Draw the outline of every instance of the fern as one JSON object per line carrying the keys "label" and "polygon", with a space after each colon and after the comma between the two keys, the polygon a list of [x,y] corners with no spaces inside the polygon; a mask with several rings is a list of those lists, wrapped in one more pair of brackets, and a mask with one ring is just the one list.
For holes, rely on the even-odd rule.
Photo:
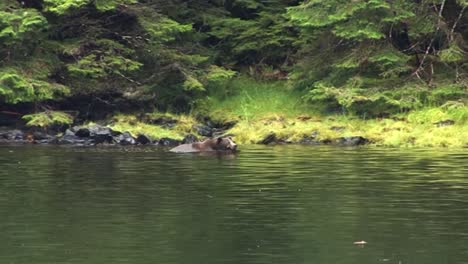
{"label": "fern", "polygon": [[441,61],[450,63],[464,61],[462,60],[467,59],[466,53],[464,53],[462,49],[456,45],[451,45],[450,47],[444,50],[440,51],[440,55],[439,53],[440,59]]}
{"label": "fern", "polygon": [[22,118],[27,121],[27,126],[50,127],[48,126],[55,125],[68,125],[73,123],[73,117],[70,115],[66,113],[58,111],[48,111],[44,112],[27,115],[24,115]]}

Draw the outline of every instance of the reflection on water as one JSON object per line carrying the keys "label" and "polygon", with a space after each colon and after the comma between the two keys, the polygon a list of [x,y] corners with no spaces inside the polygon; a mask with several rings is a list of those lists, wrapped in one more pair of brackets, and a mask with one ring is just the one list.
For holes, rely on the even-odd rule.
{"label": "reflection on water", "polygon": [[[224,263],[256,263],[425,263],[465,263],[468,259],[468,153],[463,150],[420,149],[416,150],[331,148],[295,146],[261,147],[246,147],[237,155],[183,155],[152,148],[126,148],[26,147],[2,146],[0,150],[0,263]],[[369,243],[363,247],[352,245],[359,239]]]}

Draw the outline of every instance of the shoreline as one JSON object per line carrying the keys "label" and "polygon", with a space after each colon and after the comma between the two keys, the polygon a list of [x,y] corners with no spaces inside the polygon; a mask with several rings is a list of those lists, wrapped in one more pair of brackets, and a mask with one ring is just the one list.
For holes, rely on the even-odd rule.
{"label": "shoreline", "polygon": [[48,132],[44,129],[38,128],[28,128],[16,129],[12,127],[0,127],[0,145],[23,144],[56,145],[94,146],[104,145],[127,146],[145,145],[169,147],[201,141],[207,138],[222,136],[233,136],[235,141],[240,145],[302,145],[351,147],[355,146],[396,147],[415,148],[419,147],[434,148],[468,148],[468,127],[464,124],[459,125],[450,120],[434,123],[419,124],[411,123],[404,118],[400,119],[383,119],[371,120],[345,119],[341,120],[335,117],[323,118],[300,116],[289,118],[275,116],[250,120],[232,120],[214,121],[207,117],[203,123],[190,116],[160,115],[150,120],[138,118],[131,115],[118,115],[100,125],[91,122],[86,125],[70,127],[64,130]]}

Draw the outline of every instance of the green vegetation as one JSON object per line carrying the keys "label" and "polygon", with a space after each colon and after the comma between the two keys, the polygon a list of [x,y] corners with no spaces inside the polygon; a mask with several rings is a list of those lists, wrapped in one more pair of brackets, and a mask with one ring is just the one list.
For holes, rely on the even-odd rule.
{"label": "green vegetation", "polygon": [[135,137],[141,134],[146,135],[154,139],[168,138],[180,140],[183,139],[184,135],[191,133],[195,133],[193,130],[193,126],[197,122],[192,117],[184,115],[174,116],[176,115],[154,113],[147,115],[151,118],[155,119],[159,117],[164,117],[174,119],[174,127],[166,127],[145,122],[135,117],[135,115],[124,115],[120,114],[113,117],[109,124],[112,129],[116,131],[128,131]]}
{"label": "green vegetation", "polygon": [[[226,121],[230,118],[238,121],[237,125],[226,133],[236,134],[236,141],[243,144],[257,143],[271,133],[275,133],[278,139],[288,142],[298,142],[310,136],[319,141],[332,141],[339,137],[362,136],[371,140],[372,144],[384,146],[411,146],[464,147],[468,145],[468,109],[463,103],[457,102],[447,103],[438,107],[428,107],[403,113],[398,113],[385,118],[373,118],[367,119],[351,113],[326,115],[320,114],[320,106],[314,108],[309,106],[298,93],[293,93],[282,83],[264,84],[245,79],[233,80],[226,90],[230,92],[229,100],[225,100],[219,95],[208,99],[210,108],[204,110],[211,113],[212,118]],[[454,121],[454,125],[443,123],[448,120]]]}
{"label": "green vegetation", "polygon": [[34,114],[26,115],[23,116],[23,119],[27,121],[27,125],[29,126],[48,127],[54,125],[69,125],[73,123],[73,117],[70,115],[66,113],[58,111],[45,111],[47,112],[42,112]]}
{"label": "green vegetation", "polygon": [[[77,112],[76,120],[84,121],[89,118],[118,115],[111,121],[114,127],[138,133],[179,138],[185,133],[192,132],[193,117],[209,117],[215,120],[240,122],[230,131],[236,134],[240,142],[257,142],[263,135],[273,132],[287,140],[296,140],[315,131],[320,139],[349,135],[367,136],[377,144],[392,145],[465,146],[468,100],[468,2],[464,0],[389,1],[385,0],[290,0],[268,1],[253,0],[197,1],[169,0],[5,0],[0,3],[0,110],[20,112],[31,126],[73,123],[72,119],[51,114],[72,111]],[[140,116],[143,112],[170,112],[191,121],[177,123],[182,127],[166,129],[129,115]],[[439,126],[435,123],[451,120],[454,125]],[[31,109],[51,109],[44,113],[32,113]],[[346,127],[337,132],[329,127]],[[108,111],[99,116],[94,111]]]}

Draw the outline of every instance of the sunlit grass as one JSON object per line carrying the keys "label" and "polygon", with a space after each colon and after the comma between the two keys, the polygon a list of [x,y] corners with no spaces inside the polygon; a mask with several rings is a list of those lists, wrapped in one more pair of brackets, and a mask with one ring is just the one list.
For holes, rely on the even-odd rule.
{"label": "sunlit grass", "polygon": [[[113,130],[118,131],[124,132],[126,131],[131,133],[135,137],[141,134],[151,137],[152,139],[169,138],[180,140],[188,133],[193,133],[192,128],[193,124],[195,124],[195,120],[191,117],[183,115],[178,116],[172,115],[170,116],[178,121],[173,128],[167,128],[162,126],[149,124],[139,121],[136,116],[130,115],[124,115],[120,114],[113,117],[109,124],[109,125]],[[160,113],[153,113],[154,117],[159,114]]]}
{"label": "sunlit grass", "polygon": [[239,78],[232,81],[227,89],[230,93],[221,95],[215,94],[209,97],[208,101],[210,114],[219,118],[227,118],[248,120],[266,116],[277,115],[285,116],[289,117],[296,116],[303,113],[309,113],[312,111],[301,99],[301,95],[288,87],[285,82],[275,82],[267,83],[257,82],[244,78]]}
{"label": "sunlit grass", "polygon": [[315,135],[317,140],[332,140],[339,137],[360,136],[370,139],[373,145],[407,147],[411,146],[424,147],[461,147],[468,146],[468,126],[463,124],[443,127],[438,127],[433,124],[422,124],[400,121],[396,121],[391,119],[375,120],[367,120],[351,119],[340,117],[337,118],[329,117],[319,121],[310,120],[303,121],[292,118],[285,118],[280,121],[249,120],[242,121],[228,132],[234,134],[237,142],[243,144],[248,144],[257,143],[270,133],[275,133],[278,138],[285,141],[298,142],[303,138],[308,136]]}
{"label": "sunlit grass", "polygon": [[[361,119],[354,116],[334,114],[328,115],[318,114],[303,102],[299,94],[290,91],[285,82],[271,83],[258,83],[248,79],[237,79],[231,85],[231,96],[225,96],[215,95],[211,97],[209,113],[215,118],[233,119],[238,120],[237,125],[227,132],[235,135],[235,140],[241,144],[256,144],[271,133],[275,133],[276,137],[285,141],[297,142],[306,137],[316,135],[316,140],[333,140],[339,137],[360,136],[367,138],[375,145],[384,146],[413,147],[468,147],[468,107],[461,103],[457,102],[448,103],[442,106],[422,109],[398,115],[393,118],[377,119]],[[438,126],[437,123],[446,120],[452,120],[456,124],[445,126]]]}

